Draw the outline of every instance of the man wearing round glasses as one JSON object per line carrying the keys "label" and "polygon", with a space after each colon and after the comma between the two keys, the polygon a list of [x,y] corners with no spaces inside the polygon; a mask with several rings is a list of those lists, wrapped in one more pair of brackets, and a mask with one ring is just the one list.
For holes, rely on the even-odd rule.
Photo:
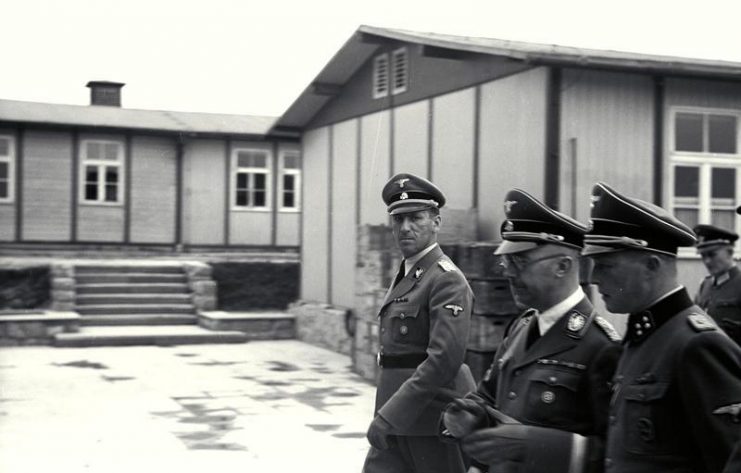
{"label": "man wearing round glasses", "polygon": [[516,189],[507,193],[505,205],[506,220],[502,226],[503,243],[495,253],[500,255],[516,301],[526,311],[514,322],[497,352],[493,363],[475,392],[450,404],[443,415],[443,435],[460,440],[463,450],[477,463],[476,467],[494,472],[540,472],[601,471],[602,457],[610,393],[609,384],[620,352],[619,337],[611,325],[597,314],[579,284],[579,260],[586,228],[581,223],[549,208],[524,191]]}

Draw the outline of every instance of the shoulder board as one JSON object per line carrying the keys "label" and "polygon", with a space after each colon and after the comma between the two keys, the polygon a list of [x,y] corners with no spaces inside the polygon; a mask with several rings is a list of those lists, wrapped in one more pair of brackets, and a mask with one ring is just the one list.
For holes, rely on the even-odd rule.
{"label": "shoulder board", "polygon": [[619,342],[623,339],[620,335],[609,321],[601,316],[596,316],[595,321],[596,325],[604,332],[611,341],[615,342]]}
{"label": "shoulder board", "polygon": [[437,262],[437,263],[443,270],[443,271],[447,272],[456,270],[456,268],[454,264],[448,260],[442,259]]}
{"label": "shoulder board", "polygon": [[687,320],[691,327],[695,330],[699,332],[708,331],[712,331],[717,329],[715,325],[706,315],[698,313],[693,313],[687,316]]}

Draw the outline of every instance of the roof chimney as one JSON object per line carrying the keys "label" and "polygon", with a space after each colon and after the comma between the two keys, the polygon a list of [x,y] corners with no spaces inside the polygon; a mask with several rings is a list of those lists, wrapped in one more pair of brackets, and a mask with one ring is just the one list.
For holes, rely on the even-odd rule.
{"label": "roof chimney", "polygon": [[86,86],[91,89],[91,98],[90,105],[97,105],[121,107],[121,88],[125,85],[124,83],[105,81],[89,81]]}

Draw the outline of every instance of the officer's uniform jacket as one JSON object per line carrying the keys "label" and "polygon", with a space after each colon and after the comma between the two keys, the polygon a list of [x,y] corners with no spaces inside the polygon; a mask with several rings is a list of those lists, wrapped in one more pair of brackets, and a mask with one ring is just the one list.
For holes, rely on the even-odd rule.
{"label": "officer's uniform jacket", "polygon": [[667,296],[646,311],[630,315],[623,353],[614,380],[610,409],[605,464],[607,472],[625,473],[654,472],[721,472],[740,434],[741,388],[741,348],[734,344],[701,309],[693,304],[685,290],[681,289]]}
{"label": "officer's uniform jacket", "polygon": [[[712,317],[716,322],[722,326],[721,322],[725,319],[741,324],[741,272],[738,267],[734,266],[726,273],[716,278],[712,276],[707,276],[703,281],[694,302]],[[737,343],[741,343],[741,340],[736,340]]]}
{"label": "officer's uniform jacket", "polygon": [[[469,368],[463,362],[469,333],[473,294],[464,276],[439,247],[435,247],[423,257],[395,287],[388,292],[380,311],[380,355],[381,368],[376,397],[376,412],[393,426],[392,435],[436,435],[440,416],[444,406],[454,398],[461,397],[475,388],[475,383]],[[425,357],[417,364],[400,367],[385,366],[384,359]]]}
{"label": "officer's uniform jacket", "polygon": [[[552,428],[541,433],[543,438],[529,439],[529,444],[538,447],[535,463],[528,466],[528,473],[541,472],[599,471],[601,467],[610,391],[609,382],[613,375],[620,352],[619,336],[608,322],[595,314],[592,304],[586,297],[564,315],[526,350],[526,342],[530,325],[538,321],[527,311],[514,324],[495,355],[494,361],[476,390],[467,397],[493,406],[505,414],[525,424]],[[491,419],[489,425],[496,425]]]}

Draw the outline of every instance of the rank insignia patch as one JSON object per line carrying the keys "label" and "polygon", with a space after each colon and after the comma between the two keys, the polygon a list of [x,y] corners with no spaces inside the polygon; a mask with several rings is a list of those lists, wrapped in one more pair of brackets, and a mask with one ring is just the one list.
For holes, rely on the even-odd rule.
{"label": "rank insignia patch", "polygon": [[446,260],[442,260],[438,261],[438,265],[445,271],[447,272],[455,270],[455,266],[450,262]]}
{"label": "rank insignia patch", "polygon": [[731,420],[735,423],[739,423],[739,416],[741,413],[741,403],[734,404],[723,406],[718,408],[713,411],[713,414],[720,415],[727,415],[731,416]]}
{"label": "rank insignia patch", "polygon": [[414,274],[414,278],[417,279],[419,279],[423,273],[424,271],[424,269],[422,268],[417,268]]}
{"label": "rank insignia patch", "polygon": [[577,332],[581,330],[585,326],[586,322],[586,316],[576,312],[571,314],[568,320],[567,327],[569,331],[573,332]]}
{"label": "rank insignia patch", "polygon": [[688,321],[693,328],[697,331],[705,331],[714,330],[717,328],[715,326],[705,315],[697,313],[693,313],[688,316]]}
{"label": "rank insignia patch", "polygon": [[444,306],[445,309],[449,309],[451,310],[454,317],[458,315],[458,314],[465,309],[462,306],[454,304],[449,304]]}

